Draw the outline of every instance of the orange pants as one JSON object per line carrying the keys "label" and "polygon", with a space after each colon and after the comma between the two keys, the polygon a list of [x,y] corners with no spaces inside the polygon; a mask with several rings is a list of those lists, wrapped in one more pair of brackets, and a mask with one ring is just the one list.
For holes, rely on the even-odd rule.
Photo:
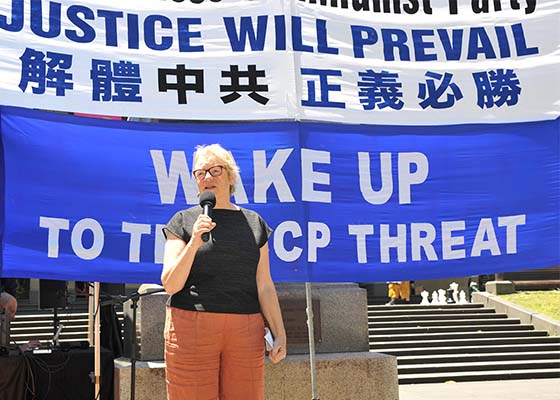
{"label": "orange pants", "polygon": [[410,299],[410,281],[404,281],[400,283],[388,283],[388,293],[389,297],[393,300],[401,299],[409,301]]}
{"label": "orange pants", "polygon": [[164,332],[167,393],[167,400],[264,400],[264,322],[261,314],[237,314],[198,312],[167,307],[165,328]]}

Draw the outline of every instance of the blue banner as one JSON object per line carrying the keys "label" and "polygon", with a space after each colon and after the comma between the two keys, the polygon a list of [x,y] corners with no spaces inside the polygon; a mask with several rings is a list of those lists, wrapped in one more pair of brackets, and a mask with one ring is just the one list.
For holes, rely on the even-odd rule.
{"label": "blue banner", "polygon": [[111,282],[159,282],[164,241],[160,229],[176,211],[198,204],[196,185],[191,175],[195,145],[218,143],[231,150],[242,170],[234,201],[241,206],[258,211],[275,231],[270,241],[272,274],[275,281],[378,281],[431,279],[547,267],[560,264],[560,165],[559,120],[508,124],[479,124],[444,126],[384,126],[289,122],[173,124],[108,121],[6,107],[1,108],[1,124],[4,206],[1,214],[3,276]]}

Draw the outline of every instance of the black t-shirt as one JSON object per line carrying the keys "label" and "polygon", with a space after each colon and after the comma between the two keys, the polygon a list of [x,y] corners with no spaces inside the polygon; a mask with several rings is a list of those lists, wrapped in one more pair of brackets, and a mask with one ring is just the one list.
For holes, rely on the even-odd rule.
{"label": "black t-shirt", "polygon": [[[238,210],[213,209],[212,219],[217,225],[211,232],[211,239],[200,247],[195,256],[189,276],[182,290],[171,296],[168,302],[170,306],[188,310],[226,313],[247,314],[260,312],[256,281],[256,273],[260,255],[260,248],[267,242],[272,230],[256,212],[242,208]],[[176,213],[163,230],[166,235],[166,229],[188,243],[191,237],[193,224],[203,210],[199,205]]]}

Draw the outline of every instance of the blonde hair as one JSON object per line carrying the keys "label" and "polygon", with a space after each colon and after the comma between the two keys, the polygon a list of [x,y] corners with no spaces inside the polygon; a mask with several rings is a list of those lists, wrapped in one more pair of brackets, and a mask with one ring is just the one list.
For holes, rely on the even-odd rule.
{"label": "blonde hair", "polygon": [[[231,152],[227,150],[219,144],[212,144],[210,145],[200,145],[196,146],[194,156],[194,164],[196,165],[199,159],[206,160],[213,156],[221,161],[229,174],[234,177],[234,183],[237,182],[239,175],[240,170]],[[233,194],[235,191],[235,185],[230,185],[230,194]]]}

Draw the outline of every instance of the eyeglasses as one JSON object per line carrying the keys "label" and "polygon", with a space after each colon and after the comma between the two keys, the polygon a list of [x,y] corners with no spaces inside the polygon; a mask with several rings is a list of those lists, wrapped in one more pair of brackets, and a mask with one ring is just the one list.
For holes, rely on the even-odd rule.
{"label": "eyeglasses", "polygon": [[207,169],[198,169],[193,171],[193,175],[197,180],[201,180],[205,178],[208,172],[212,177],[217,177],[222,175],[223,170],[225,167],[221,165],[217,165]]}

